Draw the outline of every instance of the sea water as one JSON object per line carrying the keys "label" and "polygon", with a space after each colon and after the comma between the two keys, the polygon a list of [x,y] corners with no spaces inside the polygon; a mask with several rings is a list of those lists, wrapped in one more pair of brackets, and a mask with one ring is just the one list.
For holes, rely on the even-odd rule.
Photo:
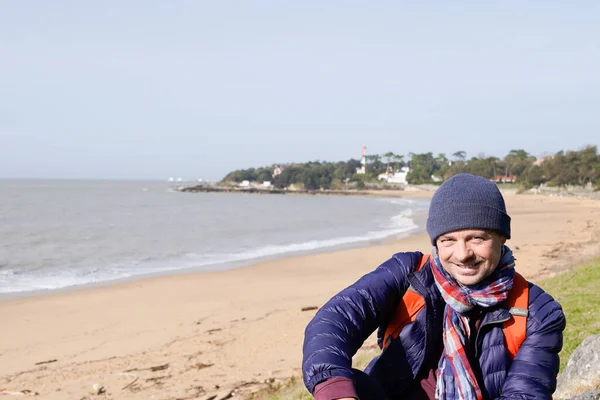
{"label": "sea water", "polygon": [[234,268],[264,259],[366,245],[386,239],[398,238],[423,230],[421,221],[428,207],[428,200],[358,196],[292,195],[268,195],[225,193],[180,193],[165,182],[131,181],[72,181],[0,180],[0,292],[3,296],[19,293],[60,289],[82,285],[106,283],[124,279],[182,271],[210,271]]}

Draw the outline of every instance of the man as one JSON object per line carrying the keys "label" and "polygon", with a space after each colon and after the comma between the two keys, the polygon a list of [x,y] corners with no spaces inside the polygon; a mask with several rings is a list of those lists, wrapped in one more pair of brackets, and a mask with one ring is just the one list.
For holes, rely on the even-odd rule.
{"label": "man", "polygon": [[[524,294],[526,325],[525,338],[512,358],[507,343],[512,338],[505,338],[504,324],[515,318],[506,300],[517,281],[512,253],[504,242],[511,237],[510,218],[507,214],[503,197],[495,184],[484,178],[467,174],[453,176],[440,186],[432,198],[427,223],[427,230],[433,247],[432,258],[417,270],[423,256],[420,252],[399,253],[334,297],[321,308],[306,328],[304,344],[303,373],[306,386],[317,400],[482,399],[551,399],[555,389],[565,318],[560,305],[539,287],[523,280]],[[424,306],[409,323],[399,328],[400,333],[391,340],[385,335],[387,326],[409,288],[424,299]],[[363,372],[352,368],[351,358],[374,330],[378,329],[378,343],[384,349]]]}

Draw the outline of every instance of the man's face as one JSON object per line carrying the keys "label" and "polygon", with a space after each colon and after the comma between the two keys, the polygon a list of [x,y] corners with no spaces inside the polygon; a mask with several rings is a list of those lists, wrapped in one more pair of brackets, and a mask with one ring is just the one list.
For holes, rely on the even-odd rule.
{"label": "man's face", "polygon": [[497,266],[500,260],[502,252],[502,246],[507,240],[497,232],[475,229],[466,229],[452,232],[441,235],[436,241],[436,245],[439,258],[444,269],[447,272],[461,285],[466,286],[475,285],[491,275]]}

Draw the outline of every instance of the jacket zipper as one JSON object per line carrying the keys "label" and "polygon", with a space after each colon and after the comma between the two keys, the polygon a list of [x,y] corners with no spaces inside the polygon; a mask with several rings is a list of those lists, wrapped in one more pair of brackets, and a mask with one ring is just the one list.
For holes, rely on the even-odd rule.
{"label": "jacket zipper", "polygon": [[478,358],[479,354],[479,350],[480,346],[479,341],[480,334],[484,326],[498,324],[506,322],[510,320],[510,317],[504,319],[488,322],[482,323],[477,331],[475,345],[475,358]]}

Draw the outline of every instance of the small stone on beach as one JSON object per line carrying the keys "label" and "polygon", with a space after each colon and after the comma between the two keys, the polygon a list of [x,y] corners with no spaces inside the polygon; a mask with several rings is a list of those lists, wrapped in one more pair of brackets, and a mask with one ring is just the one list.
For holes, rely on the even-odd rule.
{"label": "small stone on beach", "polygon": [[104,386],[98,383],[96,383],[92,385],[93,393],[97,395],[104,393],[105,393],[106,390]]}

